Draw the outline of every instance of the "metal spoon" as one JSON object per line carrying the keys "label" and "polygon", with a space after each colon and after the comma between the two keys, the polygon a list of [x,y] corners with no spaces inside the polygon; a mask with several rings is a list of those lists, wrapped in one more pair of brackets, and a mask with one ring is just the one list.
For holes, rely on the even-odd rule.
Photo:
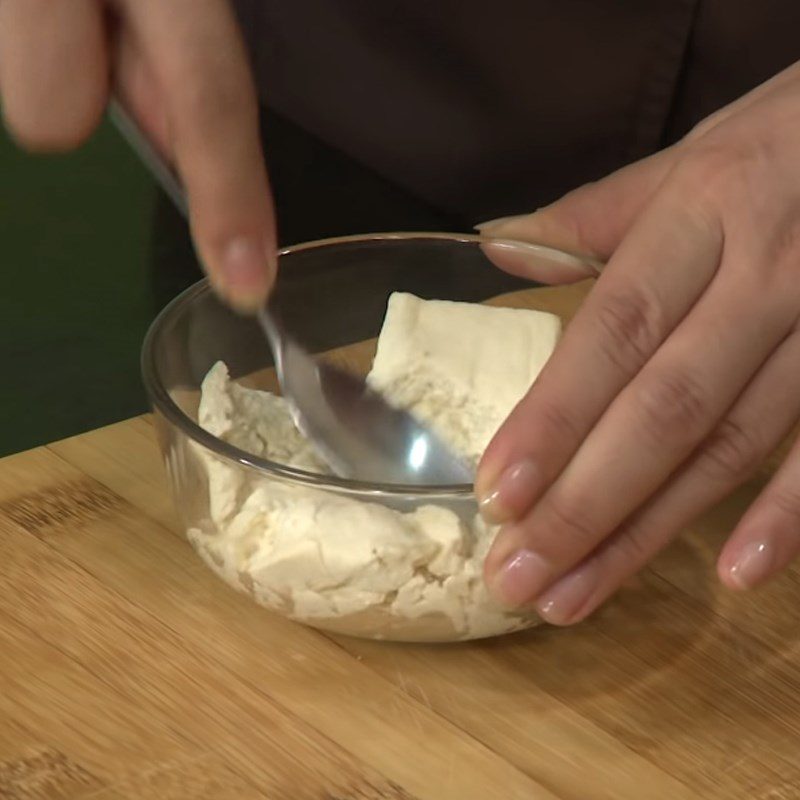
{"label": "metal spoon", "polygon": [[[377,483],[412,485],[454,485],[472,483],[472,473],[443,442],[406,412],[393,407],[361,378],[331,364],[315,360],[284,328],[276,313],[267,306],[257,313],[257,318],[270,343],[280,384],[296,425],[312,442],[335,473],[341,476]],[[132,117],[117,100],[112,100],[109,110],[111,120],[183,215],[188,217],[188,205],[184,189],[179,179]]]}

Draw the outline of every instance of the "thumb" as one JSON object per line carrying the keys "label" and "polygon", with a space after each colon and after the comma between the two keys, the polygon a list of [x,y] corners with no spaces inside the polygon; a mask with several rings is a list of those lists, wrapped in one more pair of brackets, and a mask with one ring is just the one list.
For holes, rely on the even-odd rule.
{"label": "thumb", "polygon": [[591,275],[611,256],[645,205],[662,182],[677,157],[677,150],[674,146],[621,169],[598,181],[581,186],[555,202],[530,214],[502,218],[475,225],[482,235],[543,245],[580,256],[585,260],[587,269],[581,274],[573,266],[558,270],[550,260],[543,267],[541,259],[505,256],[494,259],[498,267],[510,273],[544,283],[568,283]]}

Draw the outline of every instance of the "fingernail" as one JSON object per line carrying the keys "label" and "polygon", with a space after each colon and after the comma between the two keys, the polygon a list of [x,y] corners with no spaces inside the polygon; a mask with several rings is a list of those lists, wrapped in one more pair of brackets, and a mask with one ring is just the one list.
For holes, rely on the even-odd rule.
{"label": "fingernail", "polygon": [[227,245],[221,260],[219,281],[221,290],[232,305],[244,311],[255,310],[264,303],[273,280],[275,270],[274,259],[270,258],[257,240],[242,237],[234,240]]}
{"label": "fingernail", "polygon": [[547,622],[557,625],[567,625],[574,621],[580,612],[583,611],[597,588],[598,582],[597,569],[591,564],[587,564],[583,567],[575,570],[559,580],[556,584],[549,588],[537,601],[537,611]]}
{"label": "fingernail", "polygon": [[499,524],[517,519],[526,512],[535,499],[541,484],[540,471],[532,460],[523,460],[505,469],[492,487],[479,498],[479,509],[484,520],[491,524]]}
{"label": "fingernail", "polygon": [[519,608],[529,604],[552,578],[551,571],[546,562],[537,554],[529,550],[520,550],[509,559],[505,563],[492,578],[489,584],[489,591],[498,603],[507,608]]}
{"label": "fingernail", "polygon": [[498,228],[507,224],[521,220],[529,216],[529,214],[523,214],[519,215],[512,215],[498,218],[479,223],[473,227],[480,232],[487,232],[494,228]]}
{"label": "fingernail", "polygon": [[739,588],[745,590],[754,588],[765,581],[773,573],[774,555],[771,547],[765,542],[748,544],[741,552],[737,561],[730,569],[729,573],[733,583]]}

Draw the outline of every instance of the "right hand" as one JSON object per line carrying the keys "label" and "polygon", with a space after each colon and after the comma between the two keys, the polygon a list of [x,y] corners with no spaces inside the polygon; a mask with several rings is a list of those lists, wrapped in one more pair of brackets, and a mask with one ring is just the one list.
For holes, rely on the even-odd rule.
{"label": "right hand", "polygon": [[188,194],[192,232],[198,254],[216,290],[232,305],[248,313],[264,302],[274,280],[276,243],[273,210],[259,133],[257,100],[243,42],[228,0],[33,0],[0,0],[0,93],[6,125],[19,144],[33,151],[62,151],[76,147],[88,137],[99,122],[113,88],[180,173]]}

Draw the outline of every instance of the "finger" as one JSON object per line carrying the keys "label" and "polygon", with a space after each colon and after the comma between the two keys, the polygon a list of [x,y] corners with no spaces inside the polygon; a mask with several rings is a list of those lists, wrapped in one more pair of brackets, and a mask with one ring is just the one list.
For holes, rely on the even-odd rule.
{"label": "finger", "polygon": [[[796,297],[786,292],[774,294],[754,314],[752,298],[759,292],[760,276],[754,271],[748,274],[730,263],[736,257],[728,256],[719,276],[683,322],[608,409],[558,479],[526,517],[502,530],[487,561],[487,574],[500,598],[517,604],[531,600],[593,550],[661,487],[716,425],[797,320]],[[514,563],[510,571],[503,567],[510,559]],[[525,570],[519,569],[520,559],[524,558]]]}
{"label": "finger", "polygon": [[132,114],[148,139],[168,161],[174,163],[174,154],[172,148],[172,138],[165,106],[163,88],[159,85],[151,66],[147,61],[129,30],[124,28],[117,31],[113,41],[115,89],[124,108]]}
{"label": "finger", "polygon": [[259,133],[257,100],[243,43],[231,9],[225,0],[128,0],[124,3],[138,46],[162,90],[176,162],[187,189],[193,234],[198,251],[213,284],[227,300],[244,311],[254,310],[264,302],[274,279],[275,259],[274,217]]}
{"label": "finger", "polygon": [[685,199],[687,179],[678,175],[649,205],[605,269],[527,396],[520,402],[485,451],[478,470],[476,489],[485,517],[496,524],[519,517],[553,481],[613,399],[625,387],[686,314],[710,282],[718,266],[722,245],[722,232],[704,208]]}
{"label": "finger", "polygon": [[[476,225],[482,235],[541,244],[571,253],[586,255],[602,261],[609,259],[640,213],[662,183],[675,162],[676,148],[669,148],[643,160],[627,166],[597,182],[579,187],[555,202],[529,215],[510,217]],[[497,264],[505,270],[526,278],[543,282],[553,282],[551,277],[523,261]]]}
{"label": "finger", "polygon": [[33,150],[67,150],[79,145],[95,128],[103,112],[108,88],[108,68],[103,20],[100,7],[96,0],[64,0],[54,3],[49,0],[3,0],[0,4],[0,91],[6,123],[13,136],[24,146]]}
{"label": "finger", "polygon": [[796,443],[781,468],[741,521],[725,546],[718,562],[718,573],[720,578],[728,587],[739,590],[756,588],[787,567],[800,553],[800,443]]}
{"label": "finger", "polygon": [[[690,522],[747,480],[769,454],[775,450],[800,417],[800,335],[796,331],[785,340],[751,383],[723,422],[661,492],[586,559],[537,598],[536,607],[542,617],[552,624],[566,625],[582,620],[600,606],[629,578],[640,570]],[[720,560],[720,574],[725,583],[745,579],[750,586],[747,569],[737,568],[743,550],[756,555],[769,547],[771,555],[775,547],[762,538],[752,542],[747,535],[737,541],[735,535],[726,547]],[[770,563],[770,569],[784,566],[794,554],[790,540],[778,535],[781,557]],[[792,530],[800,531],[800,524]],[[754,564],[752,559],[745,566]]]}

